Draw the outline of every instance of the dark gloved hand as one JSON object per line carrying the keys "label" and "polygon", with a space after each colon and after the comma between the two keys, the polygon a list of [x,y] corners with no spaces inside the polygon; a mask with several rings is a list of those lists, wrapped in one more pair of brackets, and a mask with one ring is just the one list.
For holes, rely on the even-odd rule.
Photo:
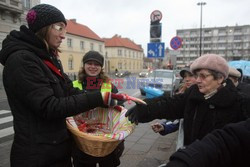
{"label": "dark gloved hand", "polygon": [[134,124],[138,125],[138,119],[137,112],[138,114],[137,106],[136,105],[132,107],[126,112],[125,116],[129,118],[127,119],[132,123],[136,123]]}
{"label": "dark gloved hand", "polygon": [[148,114],[148,109],[147,105],[143,104],[140,104],[136,103],[136,105],[131,108],[126,112],[125,116],[128,117],[129,121],[131,121],[131,123],[136,123],[134,124],[138,125],[138,122],[143,122],[141,123],[148,122],[147,120]]}

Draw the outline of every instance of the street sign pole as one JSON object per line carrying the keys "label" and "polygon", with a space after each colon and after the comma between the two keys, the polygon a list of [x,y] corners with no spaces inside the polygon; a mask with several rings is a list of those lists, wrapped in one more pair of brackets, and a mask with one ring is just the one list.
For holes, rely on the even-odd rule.
{"label": "street sign pole", "polygon": [[[148,49],[148,57],[150,57],[154,58],[154,62],[155,68],[156,70],[158,66],[157,64],[158,62],[158,58],[164,57],[164,52],[162,54],[162,49],[164,50],[164,43],[162,47],[162,44],[157,45],[159,44],[157,43],[161,43],[161,24],[160,22],[162,18],[162,14],[159,10],[155,10],[151,13],[150,18],[151,21],[150,26],[150,40],[151,44],[156,43],[154,49]],[[149,45],[148,46],[149,48]]]}
{"label": "street sign pole", "polygon": [[[182,39],[180,37],[176,36],[172,38],[170,42],[170,45],[172,49],[177,50],[182,46]],[[174,60],[175,63],[173,65],[173,70],[175,76],[176,73],[176,56]],[[173,93],[173,89],[172,87],[171,96]],[[172,78],[172,81],[173,83],[173,79],[174,75]]]}

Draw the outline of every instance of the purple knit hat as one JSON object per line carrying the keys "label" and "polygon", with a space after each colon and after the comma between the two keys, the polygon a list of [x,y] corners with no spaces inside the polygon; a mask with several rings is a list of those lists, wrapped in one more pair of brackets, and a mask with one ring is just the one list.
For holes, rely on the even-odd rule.
{"label": "purple knit hat", "polygon": [[30,9],[28,13],[27,14],[26,19],[30,30],[31,29],[35,33],[42,28],[55,23],[59,22],[63,22],[66,24],[67,24],[66,20],[63,14],[60,10],[55,7],[51,5],[45,4],[39,4]]}
{"label": "purple knit hat", "polygon": [[194,73],[195,70],[200,69],[207,69],[215,71],[220,73],[223,74],[224,77],[227,78],[229,73],[229,67],[227,61],[222,57],[218,55],[214,54],[205,54],[195,60],[192,64],[190,68],[192,73]]}

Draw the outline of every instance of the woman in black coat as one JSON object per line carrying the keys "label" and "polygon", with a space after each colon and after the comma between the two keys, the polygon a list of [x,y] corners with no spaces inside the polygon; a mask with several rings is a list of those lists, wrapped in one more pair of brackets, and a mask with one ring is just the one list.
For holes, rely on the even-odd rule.
{"label": "woman in black coat", "polygon": [[180,149],[176,152],[170,157],[170,161],[167,165],[167,167],[249,167],[250,165],[249,156],[250,158],[250,119],[237,123],[227,125],[222,129],[213,131],[213,132],[205,136],[202,140],[198,140],[194,142],[190,145],[182,149]]}
{"label": "woman in black coat", "polygon": [[28,27],[24,26],[20,26],[20,31],[11,31],[3,42],[2,49],[0,53],[0,63],[4,66],[3,73],[3,82],[13,117],[14,138],[11,150],[11,155],[10,159],[11,167],[25,167],[29,166],[36,167],[71,167],[71,138],[66,126],[65,118],[94,108],[100,106],[107,106],[104,102],[100,91],[86,93],[77,89],[73,88],[72,82],[63,71],[61,64],[58,58],[59,47],[62,41],[65,37],[67,23],[62,12],[53,6],[45,4],[39,4],[28,11],[27,16]]}
{"label": "woman in black coat", "polygon": [[226,124],[240,121],[244,119],[241,109],[241,105],[239,101],[239,97],[236,89],[230,80],[225,81],[228,75],[229,68],[225,59],[218,55],[208,54],[200,57],[193,62],[190,69],[196,78],[196,84],[187,89],[185,93],[181,95],[172,97],[166,97],[162,96],[158,98],[146,99],[147,105],[138,104],[126,113],[126,114],[132,122],[148,122],[157,119],[177,119],[184,118],[184,145],[190,144],[197,139],[200,139],[210,132],[215,129],[221,128]]}

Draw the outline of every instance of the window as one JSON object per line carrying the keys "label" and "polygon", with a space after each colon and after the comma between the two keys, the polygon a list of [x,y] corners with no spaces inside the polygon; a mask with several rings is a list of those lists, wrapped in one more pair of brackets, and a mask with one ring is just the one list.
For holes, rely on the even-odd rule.
{"label": "window", "polygon": [[67,46],[72,48],[72,39],[68,38],[67,41]]}
{"label": "window", "polygon": [[90,50],[92,50],[93,52],[94,48],[94,44],[92,43],[90,43]]}
{"label": "window", "polygon": [[205,36],[204,41],[211,41],[212,38],[210,37],[206,37]]}
{"label": "window", "polygon": [[241,40],[243,38],[240,36],[234,36],[234,40]]}
{"label": "window", "polygon": [[197,38],[190,38],[190,41],[197,41]]}
{"label": "window", "polygon": [[226,33],[226,29],[220,29],[219,32],[219,34],[223,34]]}
{"label": "window", "polygon": [[84,50],[84,41],[80,41],[80,49],[83,50]]}
{"label": "window", "polygon": [[210,30],[204,30],[204,33],[207,34],[211,34],[213,32]]}
{"label": "window", "polygon": [[19,2],[20,1],[14,0],[10,0],[10,4],[16,6],[18,6]]}
{"label": "window", "polygon": [[68,59],[68,68],[69,70],[73,70],[73,56],[71,54]]}
{"label": "window", "polygon": [[122,63],[118,63],[118,69],[122,69]]}
{"label": "window", "polygon": [[122,56],[122,50],[120,49],[118,49],[118,56]]}
{"label": "window", "polygon": [[196,31],[192,31],[191,30],[190,35],[197,35],[197,32]]}
{"label": "window", "polygon": [[127,69],[127,62],[125,60],[124,65],[124,69]]}
{"label": "window", "polygon": [[240,47],[243,46],[239,43],[236,43],[235,46],[236,47]]}
{"label": "window", "polygon": [[24,8],[29,9],[30,9],[30,0],[22,0],[23,6]]}
{"label": "window", "polygon": [[103,53],[102,52],[102,45],[99,45],[99,52]]}
{"label": "window", "polygon": [[241,33],[242,31],[242,29],[240,28],[235,28],[234,33]]}
{"label": "window", "polygon": [[226,37],[222,36],[224,37],[220,37],[219,36],[218,41],[225,41],[226,39]]}

